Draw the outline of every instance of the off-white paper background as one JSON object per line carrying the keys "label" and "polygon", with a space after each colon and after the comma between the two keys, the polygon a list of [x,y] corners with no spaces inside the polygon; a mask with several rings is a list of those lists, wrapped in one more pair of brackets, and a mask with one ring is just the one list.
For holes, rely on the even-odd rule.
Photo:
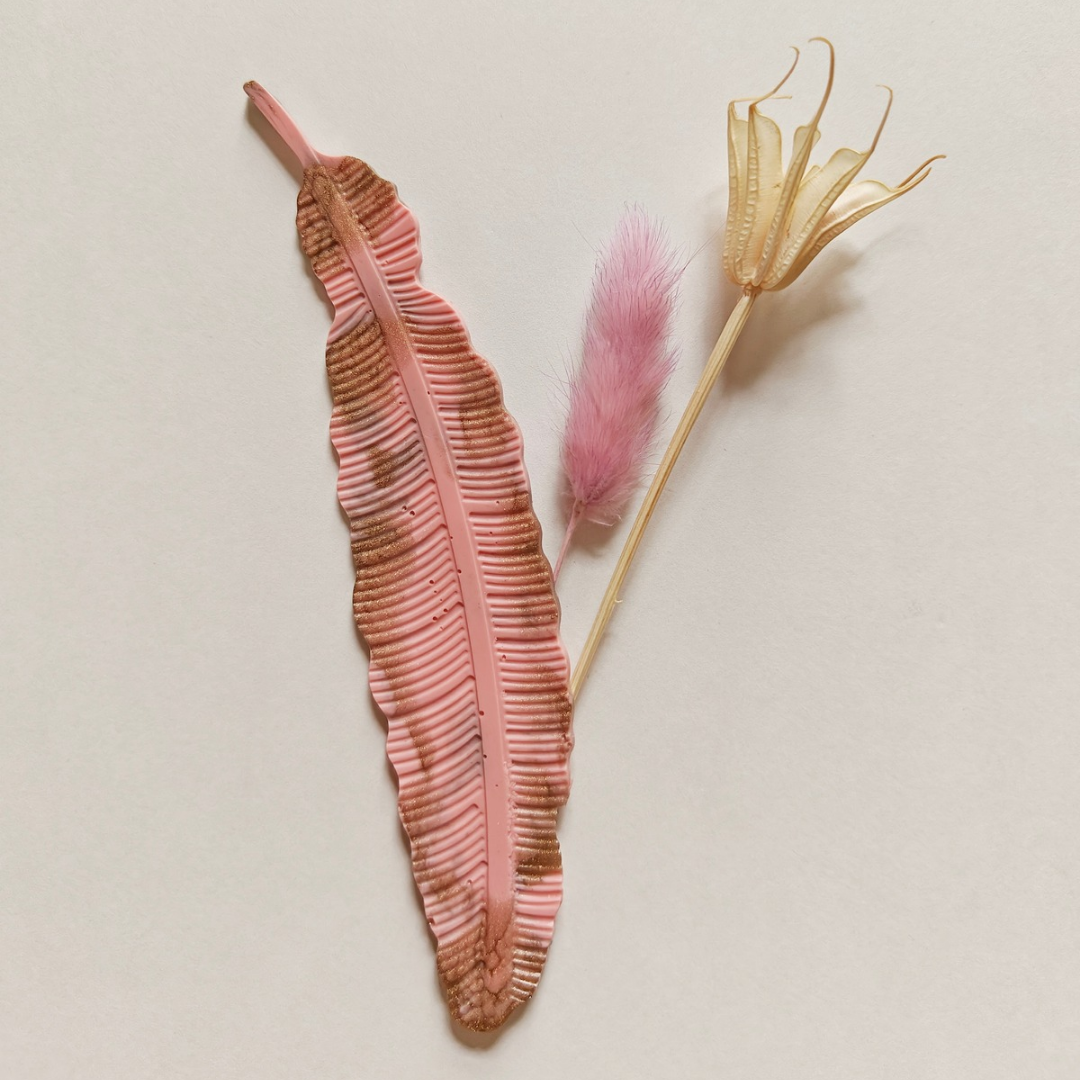
{"label": "off-white paper background", "polygon": [[[1076,11],[1053,3],[547,2],[93,3],[7,0],[0,40],[0,1075],[11,1080],[228,1080],[720,1078],[724,1080],[1072,1080],[1080,1074],[1080,366],[1078,354]],[[922,188],[853,229],[788,293],[764,298],[671,483],[577,713],[573,797],[561,820],[567,894],[539,994],[499,1038],[469,1041],[448,1024],[395,810],[395,791],[350,614],[351,565],[337,504],[322,350],[329,314],[299,251],[292,220],[297,181],[240,90],[256,77],[285,102],[320,149],[358,154],[395,182],[422,222],[425,283],[457,304],[519,422],[548,547],[558,542],[558,377],[575,353],[594,256],[628,201],[660,214],[690,262],[677,329],[683,359],[668,396],[669,432],[734,296],[721,282],[717,236],[726,203],[725,103],[766,90],[788,63],[787,46],[823,32],[836,40],[840,69],[821,148],[866,144],[891,83],[897,104],[869,176],[894,182],[935,151],[949,154]],[[618,535],[574,554],[563,579],[565,641],[576,656],[618,548]],[[824,72],[823,51],[811,45],[783,118],[807,115]]]}

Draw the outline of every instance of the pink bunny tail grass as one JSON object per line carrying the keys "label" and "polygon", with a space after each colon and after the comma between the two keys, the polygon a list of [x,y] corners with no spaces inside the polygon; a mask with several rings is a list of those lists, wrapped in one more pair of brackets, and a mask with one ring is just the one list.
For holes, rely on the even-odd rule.
{"label": "pink bunny tail grass", "polygon": [[621,219],[611,243],[598,262],[585,328],[582,363],[570,379],[569,404],[561,454],[572,504],[567,529],[555,569],[557,576],[574,531],[583,520],[611,526],[619,518],[642,477],[644,463],[654,441],[659,414],[661,393],[675,365],[676,355],[668,342],[681,271],[662,229],[640,209],[631,209]]}

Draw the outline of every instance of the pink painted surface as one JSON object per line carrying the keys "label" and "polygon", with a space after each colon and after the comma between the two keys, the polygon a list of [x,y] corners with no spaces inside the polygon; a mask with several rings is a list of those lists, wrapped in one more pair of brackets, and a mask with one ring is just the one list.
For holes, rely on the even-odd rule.
{"label": "pink painted surface", "polygon": [[336,310],[327,346],[327,366],[335,402],[330,431],[340,464],[338,496],[349,519],[357,576],[353,611],[371,652],[370,689],[388,721],[388,753],[399,778],[399,811],[410,840],[415,877],[437,945],[439,974],[454,1018],[479,1031],[496,1027],[532,993],[540,976],[562,896],[562,872],[554,820],[569,791],[570,715],[568,659],[558,637],[558,607],[531,504],[519,430],[505,411],[495,373],[474,351],[454,309],[420,285],[417,223],[391,186],[356,159],[325,156],[313,150],[277,103],[255,83],[244,88],[306,169],[296,217],[303,245]]}

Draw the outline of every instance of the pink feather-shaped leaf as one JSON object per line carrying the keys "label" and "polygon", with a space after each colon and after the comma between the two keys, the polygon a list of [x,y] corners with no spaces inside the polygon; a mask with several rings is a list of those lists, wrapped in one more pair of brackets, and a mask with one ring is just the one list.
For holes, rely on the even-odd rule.
{"label": "pink feather-shaped leaf", "polygon": [[677,359],[669,343],[680,272],[662,230],[641,210],[633,209],[622,218],[611,243],[598,262],[585,328],[582,362],[570,382],[569,405],[562,448],[562,462],[567,478],[572,505],[564,548],[581,519],[609,525],[618,519],[641,480],[644,463],[655,437],[662,392]]}
{"label": "pink feather-shaped leaf", "polygon": [[474,351],[454,309],[418,283],[420,259],[416,221],[389,184],[358,159],[323,156],[312,149],[277,103],[254,83],[246,91],[305,166],[296,219],[303,246],[336,309],[325,356],[334,402],[330,433],[340,462],[338,496],[349,519],[356,573],[354,617],[371,650],[370,689],[388,721],[388,753],[399,778],[399,811],[410,841],[415,878],[437,943],[439,973],[454,1019],[476,1030],[495,1028],[532,993],[540,976],[561,898],[562,872],[554,820],[569,791],[570,728],[569,665],[558,635],[558,608],[524,469],[520,432],[504,409],[496,374]]}

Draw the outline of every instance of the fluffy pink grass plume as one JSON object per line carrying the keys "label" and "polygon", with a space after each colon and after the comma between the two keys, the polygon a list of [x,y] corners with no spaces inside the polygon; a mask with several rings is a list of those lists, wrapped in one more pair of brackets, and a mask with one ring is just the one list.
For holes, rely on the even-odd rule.
{"label": "fluffy pink grass plume", "polygon": [[677,355],[670,344],[670,331],[681,273],[663,230],[641,210],[634,207],[621,218],[611,243],[598,260],[585,326],[582,363],[570,379],[569,404],[561,454],[571,501],[570,516],[554,572],[557,577],[574,531],[583,520],[611,526],[619,518],[641,479],[644,464],[654,441],[659,415],[661,393],[674,367]]}

